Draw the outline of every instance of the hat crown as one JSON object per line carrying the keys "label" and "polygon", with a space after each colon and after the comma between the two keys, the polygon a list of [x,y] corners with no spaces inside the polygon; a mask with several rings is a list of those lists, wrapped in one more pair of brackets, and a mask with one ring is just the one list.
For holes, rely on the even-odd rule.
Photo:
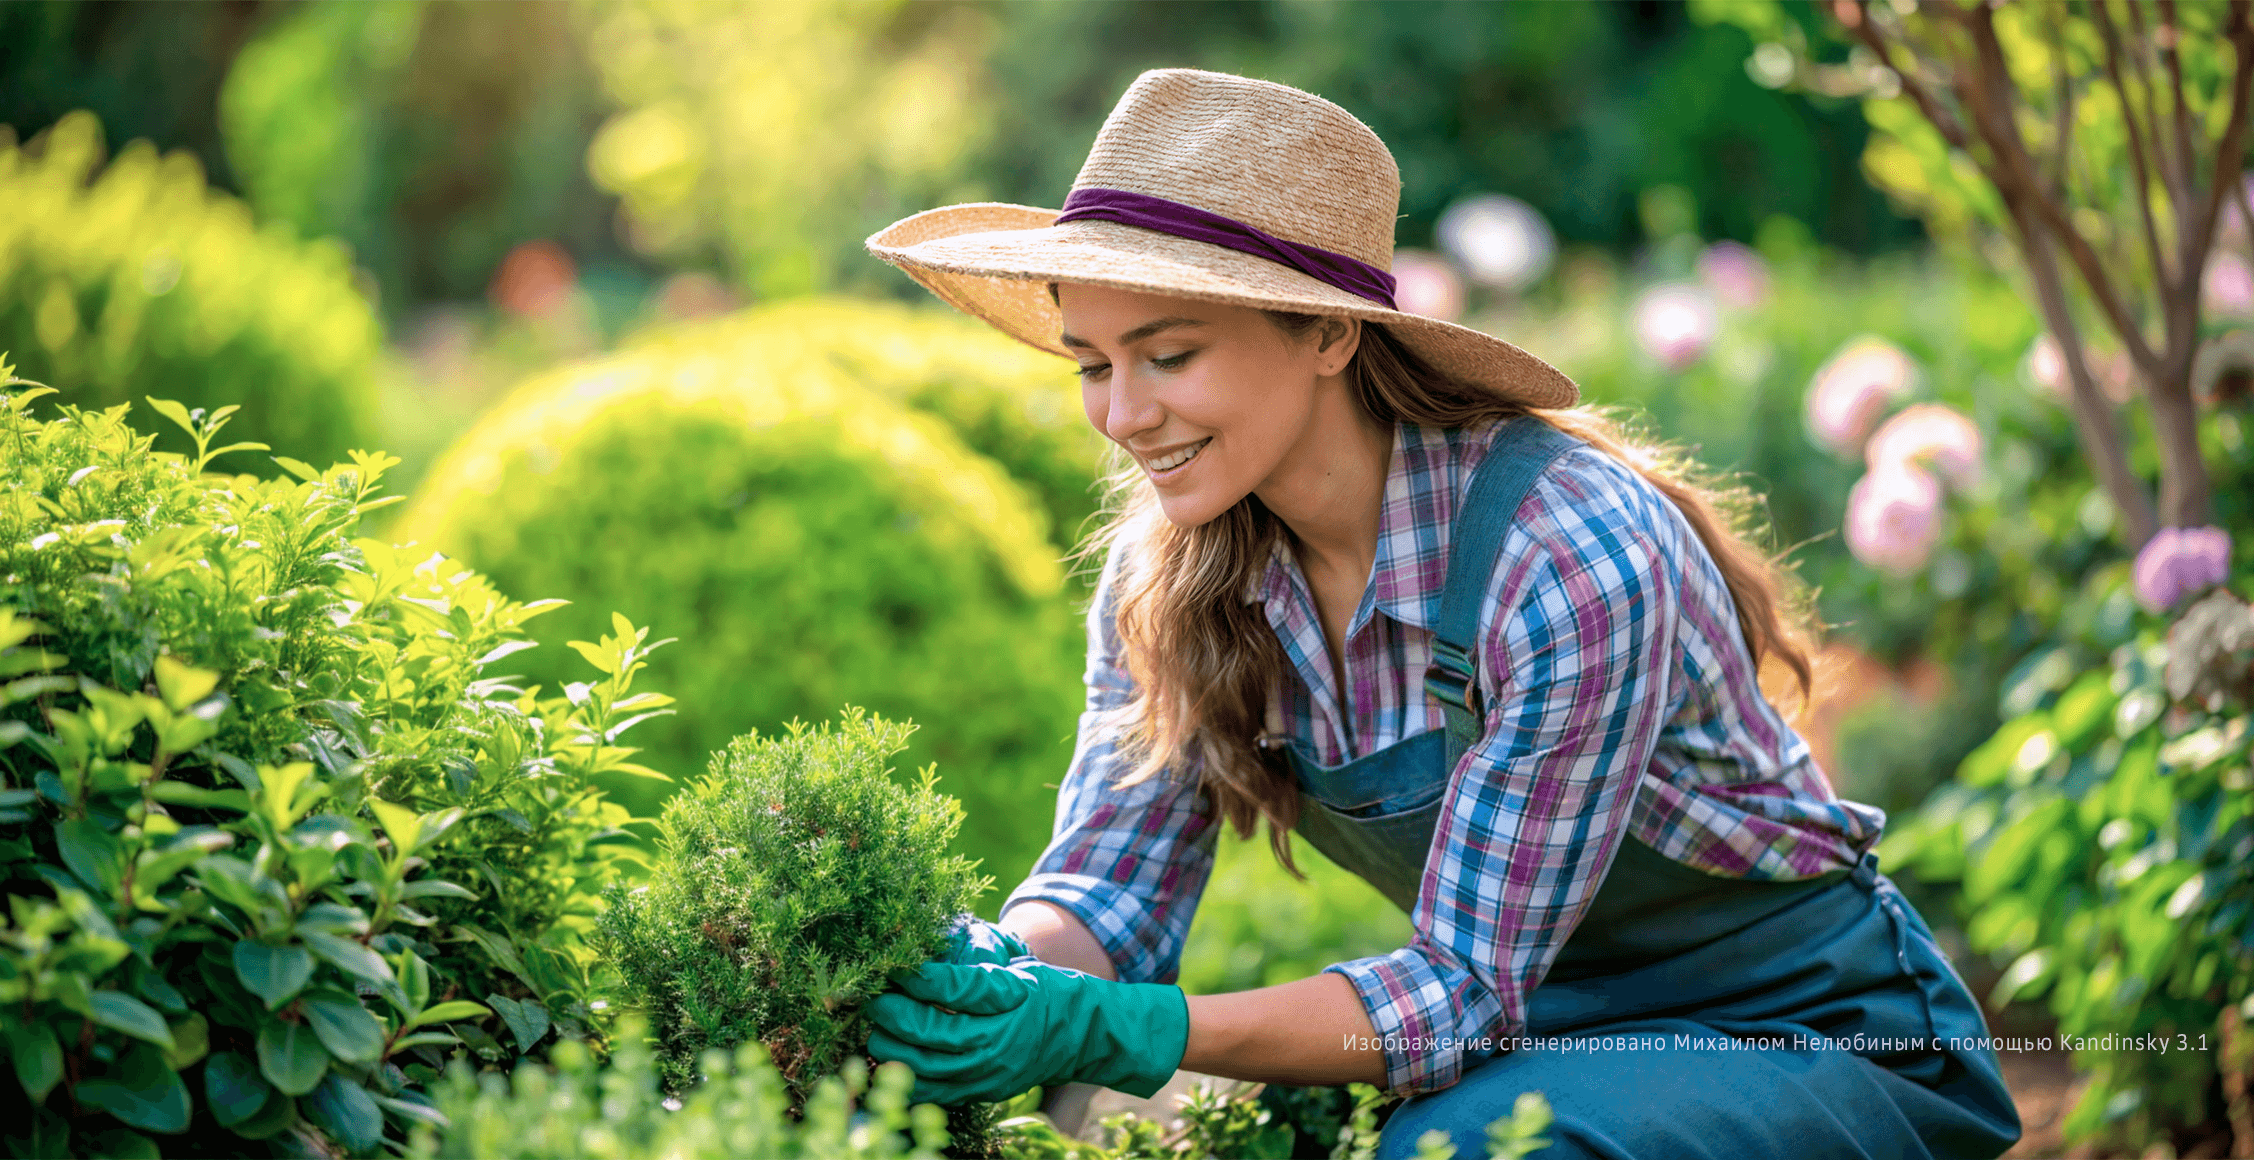
{"label": "hat crown", "polygon": [[1373,131],[1337,104],[1292,87],[1233,75],[1186,69],[1145,71],[1124,94],[1099,133],[1073,187],[1127,190],[1180,202],[1230,218],[1286,240],[1343,254],[1384,270],[1390,267],[1401,184],[1395,159]]}

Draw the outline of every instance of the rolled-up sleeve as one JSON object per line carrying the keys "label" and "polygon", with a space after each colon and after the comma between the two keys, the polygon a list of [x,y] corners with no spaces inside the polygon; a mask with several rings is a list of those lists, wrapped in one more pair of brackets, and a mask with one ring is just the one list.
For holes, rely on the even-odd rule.
{"label": "rolled-up sleeve", "polygon": [[1562,498],[1547,520],[1524,523],[1506,539],[1476,650],[1488,699],[1481,737],[1454,769],[1413,917],[1414,937],[1399,951],[1328,966],[1354,983],[1385,1045],[1387,1087],[1403,1095],[1452,1087],[1466,1067],[1495,1053],[1526,1028],[1527,995],[1537,987],[1585,912],[1624,838],[1639,779],[1659,740],[1679,663],[1679,598],[1667,562],[1627,510],[1597,504],[1580,511]]}
{"label": "rolled-up sleeve", "polygon": [[1121,550],[1115,548],[1104,568],[1088,616],[1087,707],[1080,717],[1074,756],[1060,787],[1051,841],[1029,875],[1004,901],[1003,912],[1023,900],[1044,900],[1070,911],[1092,932],[1125,982],[1174,982],[1195,907],[1210,875],[1218,833],[1210,803],[1197,789],[1195,773],[1170,767],[1137,785],[1122,787],[1112,780],[1134,765],[1118,748],[1112,714],[1132,701],[1136,689],[1123,664],[1113,611]]}

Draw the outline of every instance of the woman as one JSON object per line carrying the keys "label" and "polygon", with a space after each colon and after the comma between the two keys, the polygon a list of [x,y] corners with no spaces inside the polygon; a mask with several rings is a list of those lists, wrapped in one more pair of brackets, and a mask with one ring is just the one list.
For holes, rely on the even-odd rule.
{"label": "woman", "polygon": [[[1620,441],[1557,369],[1492,336],[1394,310],[1389,274],[1398,169],[1378,138],[1338,106],[1285,86],[1214,73],[1162,69],[1138,78],[1100,132],[1063,212],[993,204],[933,209],[879,232],[869,246],[955,306],[1079,364],[1088,419],[1128,454],[1089,624],[1088,701],[1051,844],[994,925],[971,920],[955,951],[871,1002],[871,1054],[913,1066],[918,1100],[998,1100],[1035,1085],[1085,1080],[1148,1097],[1178,1069],[1304,1086],[1366,1081],[1410,1097],[1385,1126],[1380,1155],[1405,1156],[1423,1131],[1446,1129],[1463,1156],[1484,1155],[1484,1128],[1527,1089],[1547,1094],[1556,1156],[1998,1156],[2020,1133],[2010,1100],[1974,1003],[1920,919],[1874,866],[1882,812],[1839,799],[1754,680],[1765,655],[1809,681],[1806,657],[1780,610],[1781,575],[1717,516],[1711,497]],[[1262,817],[1283,861],[1292,829],[1410,912],[1416,935],[1401,949],[1258,991],[1188,997],[1171,982],[1223,817],[1248,838]]]}

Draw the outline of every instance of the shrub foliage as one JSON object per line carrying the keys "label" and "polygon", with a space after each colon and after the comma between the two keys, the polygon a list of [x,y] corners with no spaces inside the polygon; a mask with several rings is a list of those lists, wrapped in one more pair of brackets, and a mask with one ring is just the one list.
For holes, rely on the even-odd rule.
{"label": "shrub foliage", "polygon": [[[479,569],[504,591],[557,593],[699,642],[654,659],[650,676],[683,699],[680,714],[651,724],[641,738],[655,767],[695,770],[743,730],[830,717],[843,703],[922,723],[909,757],[962,773],[952,786],[969,808],[958,846],[998,875],[1023,874],[1050,832],[1050,797],[1040,788],[1068,764],[1073,725],[1081,706],[1082,641],[1039,508],[1009,475],[930,416],[895,404],[787,327],[733,346],[693,327],[528,381],[462,438],[427,475],[395,534],[429,543]],[[544,621],[545,640],[586,634],[600,625],[579,608]],[[521,659],[529,679],[560,681],[559,660],[543,648]]]}
{"label": "shrub foliage", "polygon": [[36,420],[28,405],[47,393],[1,368],[0,415],[0,885],[9,905],[0,936],[0,1002],[15,1083],[0,1085],[0,1135],[15,1155],[154,1154],[153,1133],[168,1151],[233,1152],[284,1136],[283,1147],[367,1155],[434,1114],[416,1086],[462,1044],[491,1058],[538,1049],[551,1033],[587,1034],[594,958],[578,936],[604,887],[619,873],[626,814],[590,787],[595,776],[632,765],[616,734],[661,701],[625,689],[647,648],[631,625],[581,650],[612,678],[544,699],[484,670],[520,646],[524,622],[557,606],[509,602],[458,564],[351,537],[391,459],[362,452],[324,472],[283,456],[279,481],[207,471],[212,459],[264,445],[212,446],[232,407],[209,416],[160,399],[152,405],[192,434],[194,456],[159,453],[124,420],[129,404]]}
{"label": "shrub foliage", "polygon": [[[351,256],[332,240],[301,242],[284,230],[258,228],[244,203],[208,187],[198,161],[185,151],[161,156],[148,141],[132,141],[104,168],[100,125],[92,113],[70,113],[25,146],[0,125],[0,258],[0,351],[11,351],[28,376],[59,385],[62,401],[93,408],[134,401],[151,391],[211,410],[228,403],[247,406],[234,431],[317,463],[340,459],[374,430],[377,403],[373,370],[383,335],[380,320],[354,280]],[[180,435],[167,431],[159,441],[170,450],[186,446]],[[262,460],[241,467],[272,475],[272,465]]]}

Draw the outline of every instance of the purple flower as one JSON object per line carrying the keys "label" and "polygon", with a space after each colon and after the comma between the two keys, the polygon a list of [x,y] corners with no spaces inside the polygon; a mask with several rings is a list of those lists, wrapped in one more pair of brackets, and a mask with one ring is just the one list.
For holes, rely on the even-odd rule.
{"label": "purple flower", "polygon": [[1723,303],[1738,309],[1750,309],[1758,306],[1766,299],[1770,280],[1766,264],[1758,252],[1740,242],[1725,240],[1707,247],[1699,256],[1697,266],[1699,277]]}
{"label": "purple flower", "polygon": [[2229,534],[2217,526],[2191,528],[2170,527],[2159,530],[2138,553],[2133,566],[2134,587],[2138,600],[2155,613],[2166,613],[2184,598],[2228,579],[2232,545]]}
{"label": "purple flower", "polygon": [[1454,267],[1438,254],[1418,249],[1398,249],[1393,256],[1391,272],[1396,279],[1396,301],[1403,312],[1454,322],[1463,312],[1465,305],[1465,287]]}
{"label": "purple flower", "polygon": [[1806,397],[1806,411],[1811,430],[1822,445],[1842,456],[1854,454],[1889,404],[1912,390],[1916,370],[1906,353],[1883,339],[1868,336],[1847,344],[1815,374]]}
{"label": "purple flower", "polygon": [[1668,283],[1651,287],[1638,298],[1632,313],[1633,332],[1639,345],[1650,356],[1672,370],[1680,370],[1698,360],[1711,344],[1719,324],[1713,298],[1703,287],[1690,283]]}
{"label": "purple flower", "polygon": [[1922,569],[1939,539],[1941,528],[1941,487],[1931,474],[1912,464],[1892,461],[1867,472],[1849,492],[1844,534],[1852,555],[1867,564],[1902,576]]}
{"label": "purple flower", "polygon": [[1980,476],[1982,439],[1977,428],[1969,418],[1954,409],[1936,404],[1917,404],[1893,415],[1871,436],[1865,447],[1866,462],[1874,471],[1892,463],[1928,466],[1938,471],[1942,478],[1961,491],[1976,485]]}

